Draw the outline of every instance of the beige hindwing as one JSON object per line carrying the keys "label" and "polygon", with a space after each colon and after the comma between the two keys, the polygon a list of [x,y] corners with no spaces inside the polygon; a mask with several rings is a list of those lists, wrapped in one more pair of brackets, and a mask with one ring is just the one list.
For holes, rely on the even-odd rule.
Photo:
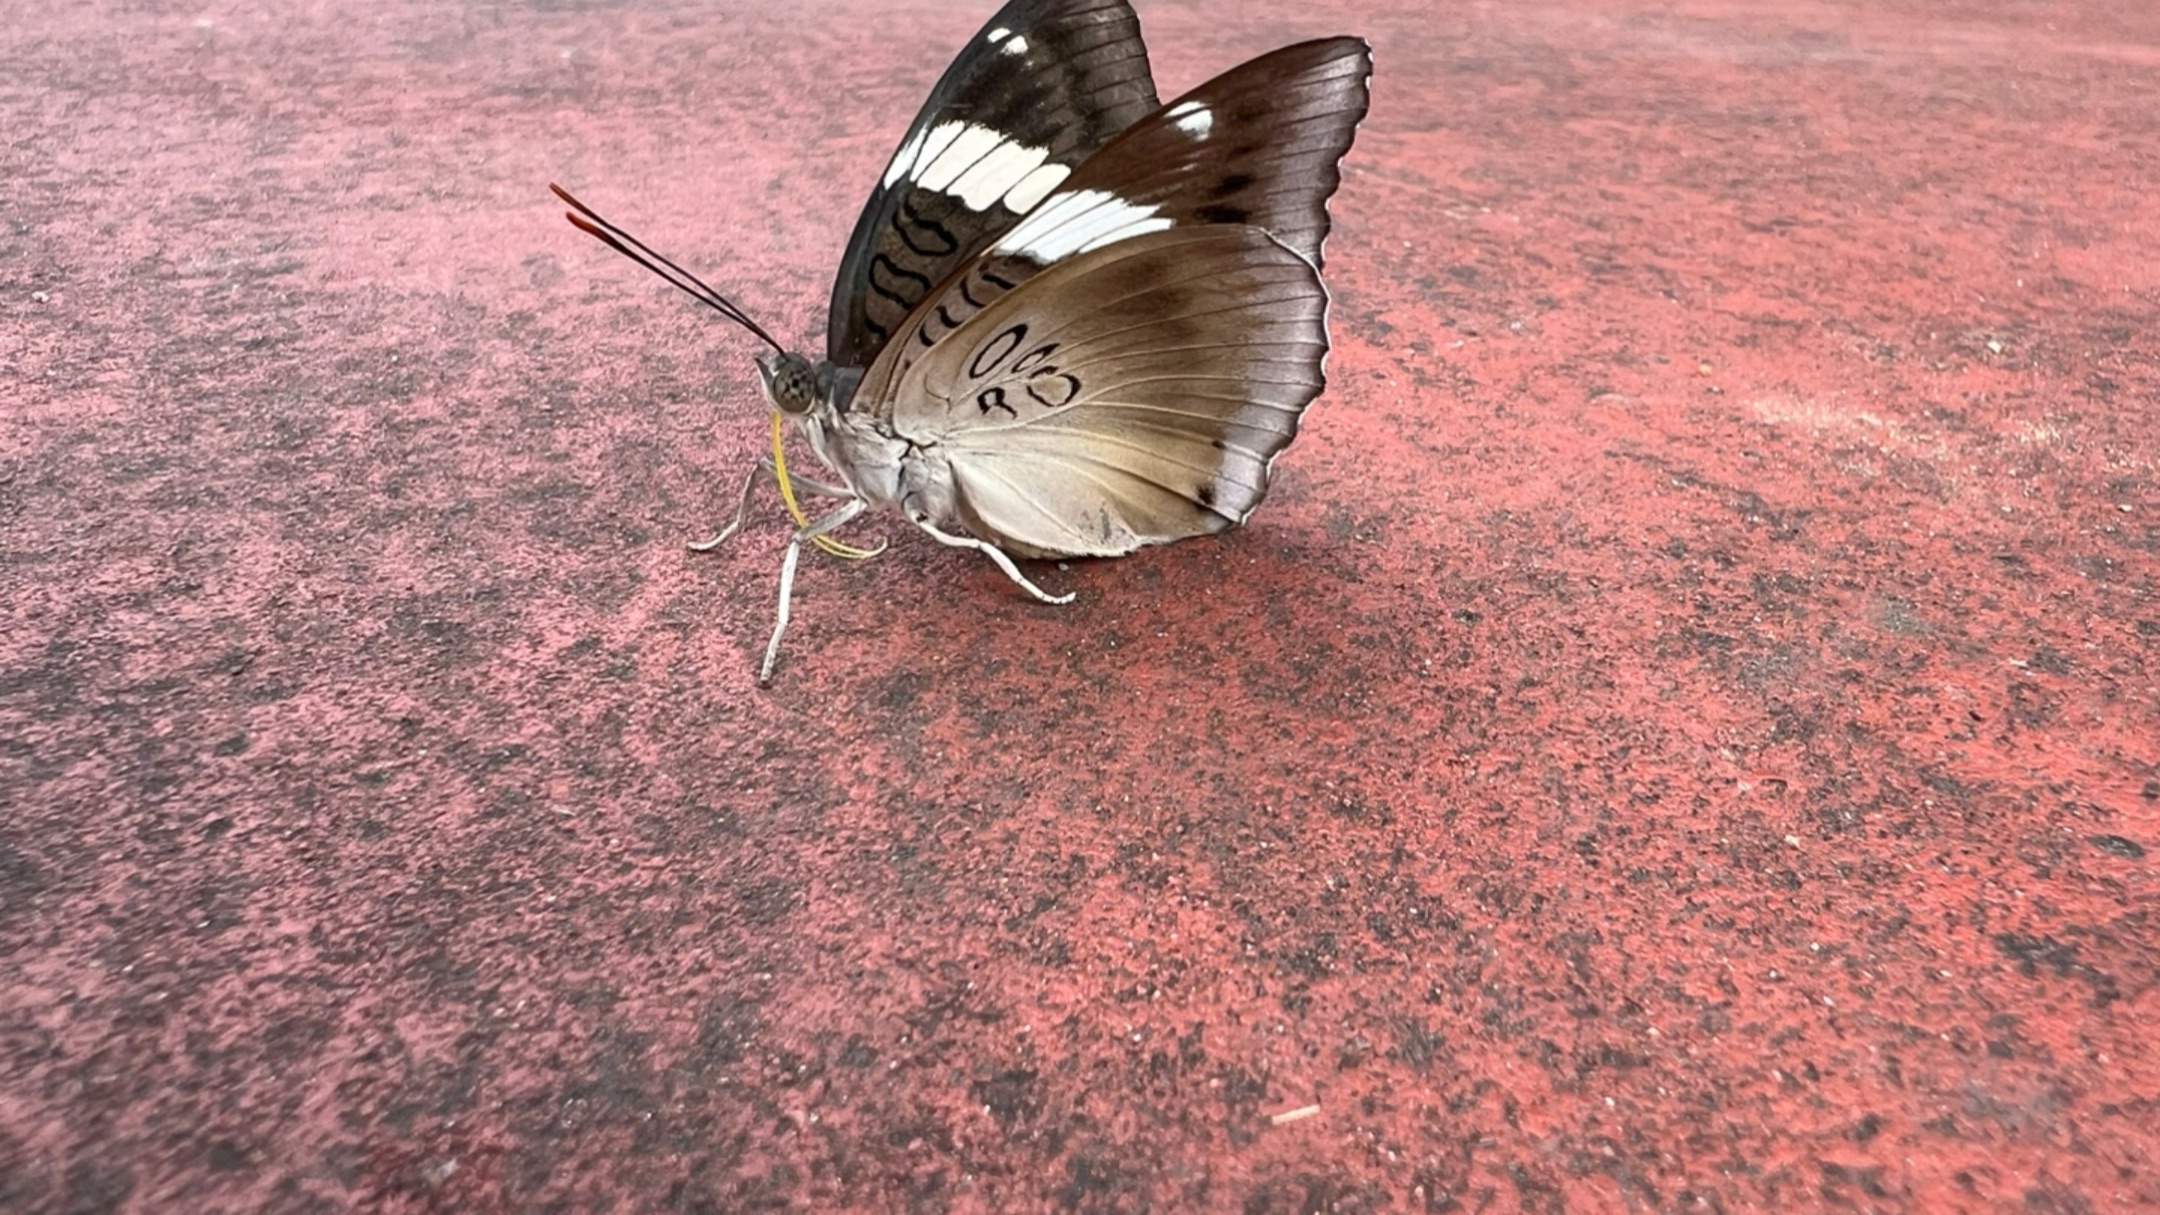
{"label": "beige hindwing", "polygon": [[1312,264],[1263,231],[1241,224],[1155,231],[1062,261],[977,314],[923,355],[895,386],[891,418],[898,434],[941,451],[951,466],[962,521],[977,536],[1024,556],[1111,556],[1241,523],[1266,493],[1270,462],[1295,436],[1301,413],[1322,389],[1327,295]]}

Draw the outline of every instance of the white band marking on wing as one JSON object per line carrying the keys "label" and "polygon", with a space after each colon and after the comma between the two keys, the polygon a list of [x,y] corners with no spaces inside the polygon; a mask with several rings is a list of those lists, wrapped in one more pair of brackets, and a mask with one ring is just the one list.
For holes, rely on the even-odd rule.
{"label": "white band marking on wing", "polygon": [[1082,190],[1051,196],[994,246],[995,252],[1025,256],[1044,265],[1122,240],[1175,226],[1174,219],[1158,216],[1158,207],[1131,203],[1103,190]]}
{"label": "white band marking on wing", "polygon": [[1001,143],[985,154],[946,188],[972,210],[982,211],[1006,196],[1015,185],[1025,180],[1041,167],[1048,154],[1046,150],[1013,143]]}
{"label": "white band marking on wing", "polygon": [[[971,124],[944,124],[955,129],[955,134],[933,159],[929,159],[916,175],[916,184],[927,189],[948,192],[955,180],[1004,141],[996,130]],[[929,157],[929,146],[925,145],[925,157]]]}
{"label": "white band marking on wing", "polygon": [[970,210],[983,211],[1002,200],[1014,211],[1023,213],[1031,209],[1070,172],[1066,166],[1046,163],[1049,151],[1015,142],[991,128],[962,122],[946,122],[919,133],[904,145],[887,168],[882,184],[888,188],[907,178],[917,186],[958,197]]}
{"label": "white band marking on wing", "polygon": [[885,185],[889,187],[904,177],[914,175],[918,165],[934,160],[968,127],[965,123],[945,123],[933,128],[919,133],[896,154],[883,179]]}
{"label": "white band marking on wing", "polygon": [[1006,206],[1017,213],[1025,214],[1031,211],[1071,173],[1066,165],[1046,163],[1030,172],[1011,188],[1004,198]]}
{"label": "white band marking on wing", "polygon": [[890,187],[912,169],[922,149],[928,130],[920,130],[895,153],[883,176],[881,184],[885,187]]}

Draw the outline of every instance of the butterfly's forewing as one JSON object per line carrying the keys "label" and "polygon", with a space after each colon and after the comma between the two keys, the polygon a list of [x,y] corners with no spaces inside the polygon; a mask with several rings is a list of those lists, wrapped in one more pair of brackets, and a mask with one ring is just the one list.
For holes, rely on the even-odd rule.
{"label": "butterfly's forewing", "polygon": [[893,364],[871,373],[855,408],[879,409],[883,390],[916,358],[979,309],[1061,259],[1141,233],[1182,226],[1239,223],[1262,228],[1318,266],[1329,225],[1326,203],[1340,182],[1339,165],[1367,108],[1371,53],[1361,38],[1341,37],[1288,46],[1235,67],[1139,121],[1086,160],[1030,213],[912,314],[887,357]]}
{"label": "butterfly's forewing", "polygon": [[1104,141],[1158,107],[1136,17],[1125,0],[1013,0],[989,20],[953,61],[917,115],[860,216],[837,275],[828,326],[827,357],[840,367],[866,367],[931,289],[1011,227]]}
{"label": "butterfly's forewing", "polygon": [[1294,438],[1301,413],[1322,388],[1327,295],[1311,262],[1270,235],[1247,225],[1215,225],[1147,233],[1063,260],[978,313],[916,362],[898,386],[891,423],[901,437],[936,447],[949,463],[960,521],[974,534],[1021,556],[1118,555],[1142,545],[1220,531],[1241,522],[1266,493],[1270,460]]}

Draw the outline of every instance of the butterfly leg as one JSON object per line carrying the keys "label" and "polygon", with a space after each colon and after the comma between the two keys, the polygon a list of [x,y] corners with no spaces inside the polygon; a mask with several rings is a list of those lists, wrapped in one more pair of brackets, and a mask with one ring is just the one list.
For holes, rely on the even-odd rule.
{"label": "butterfly leg", "polygon": [[[739,530],[745,522],[749,497],[760,480],[776,482],[777,478],[771,458],[766,456],[750,469],[743,480],[733,520],[712,537],[702,541],[688,542],[687,547],[693,551],[704,552],[714,550]],[[805,491],[819,496],[842,498],[853,497],[853,492],[845,488],[791,473],[791,482]]]}
{"label": "butterfly leg", "polygon": [[[798,472],[791,471],[789,475],[791,483],[797,487],[813,495],[836,498],[850,498],[855,496],[854,491],[846,487],[806,477]],[[760,461],[766,472],[772,472],[771,463],[769,457]]]}
{"label": "butterfly leg", "polygon": [[759,686],[768,686],[776,663],[781,641],[789,622],[792,588],[800,551],[804,542],[829,532],[858,516],[869,506],[861,498],[853,498],[834,510],[796,531],[788,544],[783,561],[775,623],[759,673]]}
{"label": "butterfly leg", "polygon": [[995,546],[975,538],[943,532],[923,518],[915,518],[914,522],[922,530],[938,541],[949,546],[972,549],[985,553],[1016,584],[1042,602],[1055,605],[1067,604],[1073,601],[1075,594],[1052,595],[1044,591],[1021,573],[1008,555]]}

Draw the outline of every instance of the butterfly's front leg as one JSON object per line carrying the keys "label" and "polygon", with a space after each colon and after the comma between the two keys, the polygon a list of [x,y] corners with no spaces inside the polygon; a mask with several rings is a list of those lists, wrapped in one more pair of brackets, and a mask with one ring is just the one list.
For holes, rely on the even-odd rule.
{"label": "butterfly's front leg", "polygon": [[830,513],[798,529],[791,538],[785,553],[780,581],[776,621],[759,673],[759,686],[769,686],[782,639],[789,622],[792,586],[801,548],[804,542],[834,530],[861,514],[869,504],[860,498],[852,498]]}
{"label": "butterfly's front leg", "polygon": [[[791,471],[789,475],[792,484],[816,496],[836,498],[851,498],[857,496],[854,491],[844,486],[807,477],[798,472]],[[761,461],[765,471],[774,472],[769,457]]]}
{"label": "butterfly's front leg", "polygon": [[[747,473],[742,484],[734,517],[731,522],[709,539],[687,543],[689,550],[703,552],[713,550],[739,531],[745,522],[748,499],[759,480],[777,483],[777,475],[771,456],[763,456]],[[807,492],[818,496],[838,498],[854,498],[853,492],[844,487],[808,478],[791,472],[790,479],[794,485]]]}
{"label": "butterfly's front leg", "polygon": [[930,522],[927,516],[917,515],[911,520],[923,531],[940,542],[949,546],[972,549],[985,553],[1016,584],[1042,602],[1055,605],[1070,604],[1075,597],[1071,591],[1061,595],[1052,595],[1044,591],[1020,572],[1009,556],[996,546],[972,537],[944,532]]}

